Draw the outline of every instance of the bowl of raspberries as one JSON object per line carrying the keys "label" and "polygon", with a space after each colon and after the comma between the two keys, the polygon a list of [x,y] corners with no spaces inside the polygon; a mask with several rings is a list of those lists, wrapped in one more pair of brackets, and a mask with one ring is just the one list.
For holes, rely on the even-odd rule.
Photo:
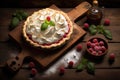
{"label": "bowl of raspberries", "polygon": [[108,45],[107,41],[101,38],[97,37],[93,37],[91,38],[86,42],[87,48],[87,52],[90,54],[94,56],[102,56],[106,54],[108,50]]}

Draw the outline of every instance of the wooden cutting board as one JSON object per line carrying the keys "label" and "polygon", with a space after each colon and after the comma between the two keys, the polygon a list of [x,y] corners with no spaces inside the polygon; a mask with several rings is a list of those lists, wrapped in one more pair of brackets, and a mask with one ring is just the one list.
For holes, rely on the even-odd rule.
{"label": "wooden cutting board", "polygon": [[[22,28],[23,24],[20,26],[19,26],[13,30],[9,33],[9,36],[13,39],[20,45],[22,49],[21,53],[19,53],[19,55],[14,58],[11,59],[7,61],[7,64],[9,68],[13,71],[16,71],[20,69],[22,65],[25,58],[30,57],[35,61],[42,67],[44,68],[48,67],[48,66],[59,58],[67,52],[65,51],[68,51],[72,45],[86,33],[81,27],[74,23],[74,20],[84,14],[91,6],[88,2],[84,2],[82,3],[69,12],[67,13],[70,18],[73,22],[74,30],[70,40],[62,47],[53,51],[45,51],[38,49],[36,49],[32,47],[26,45],[25,41],[23,41],[22,36]],[[58,10],[61,10],[58,8],[54,5],[53,5],[51,6],[50,7],[50,8]]]}

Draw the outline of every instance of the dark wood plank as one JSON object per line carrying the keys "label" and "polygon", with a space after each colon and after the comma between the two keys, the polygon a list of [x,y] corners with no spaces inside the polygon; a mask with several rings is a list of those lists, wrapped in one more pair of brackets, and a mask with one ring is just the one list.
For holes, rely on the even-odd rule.
{"label": "dark wood plank", "polygon": [[[120,69],[96,69],[95,71],[95,75],[88,74],[86,70],[85,70],[81,72],[76,72],[76,70],[74,69],[66,69],[66,71],[64,75],[60,76],[58,72],[54,74],[52,74],[48,76],[42,75],[41,73],[37,74],[35,78],[33,79],[38,80],[74,80],[72,79],[77,80],[119,80],[120,79],[119,75],[120,71]],[[18,74],[15,74],[17,75],[11,78],[6,77],[3,75],[4,76],[0,76],[1,79],[3,80],[7,79],[5,80],[9,79],[16,80],[24,80],[29,79],[29,76],[30,70],[23,70],[23,69],[19,71]],[[25,74],[23,75],[20,74]]]}

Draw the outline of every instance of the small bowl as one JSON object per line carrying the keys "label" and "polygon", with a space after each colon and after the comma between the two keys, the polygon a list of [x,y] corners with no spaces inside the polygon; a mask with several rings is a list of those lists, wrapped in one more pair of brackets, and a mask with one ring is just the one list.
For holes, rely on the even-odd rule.
{"label": "small bowl", "polygon": [[108,44],[106,40],[98,37],[94,37],[90,38],[86,43],[87,49],[87,51],[90,55],[98,57],[102,56],[106,54],[108,50]]}

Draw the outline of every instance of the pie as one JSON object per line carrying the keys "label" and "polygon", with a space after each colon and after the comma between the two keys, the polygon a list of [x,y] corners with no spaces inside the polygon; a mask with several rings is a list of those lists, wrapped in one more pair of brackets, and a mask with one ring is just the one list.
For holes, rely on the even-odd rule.
{"label": "pie", "polygon": [[33,13],[32,15],[28,17],[24,23],[22,30],[24,39],[30,44],[35,47],[39,47],[45,49],[57,48],[58,47],[62,45],[67,42],[70,38],[73,32],[73,26],[72,22],[68,16],[67,15],[67,14],[61,11],[52,9],[50,8],[44,8],[46,9],[42,9]]}

